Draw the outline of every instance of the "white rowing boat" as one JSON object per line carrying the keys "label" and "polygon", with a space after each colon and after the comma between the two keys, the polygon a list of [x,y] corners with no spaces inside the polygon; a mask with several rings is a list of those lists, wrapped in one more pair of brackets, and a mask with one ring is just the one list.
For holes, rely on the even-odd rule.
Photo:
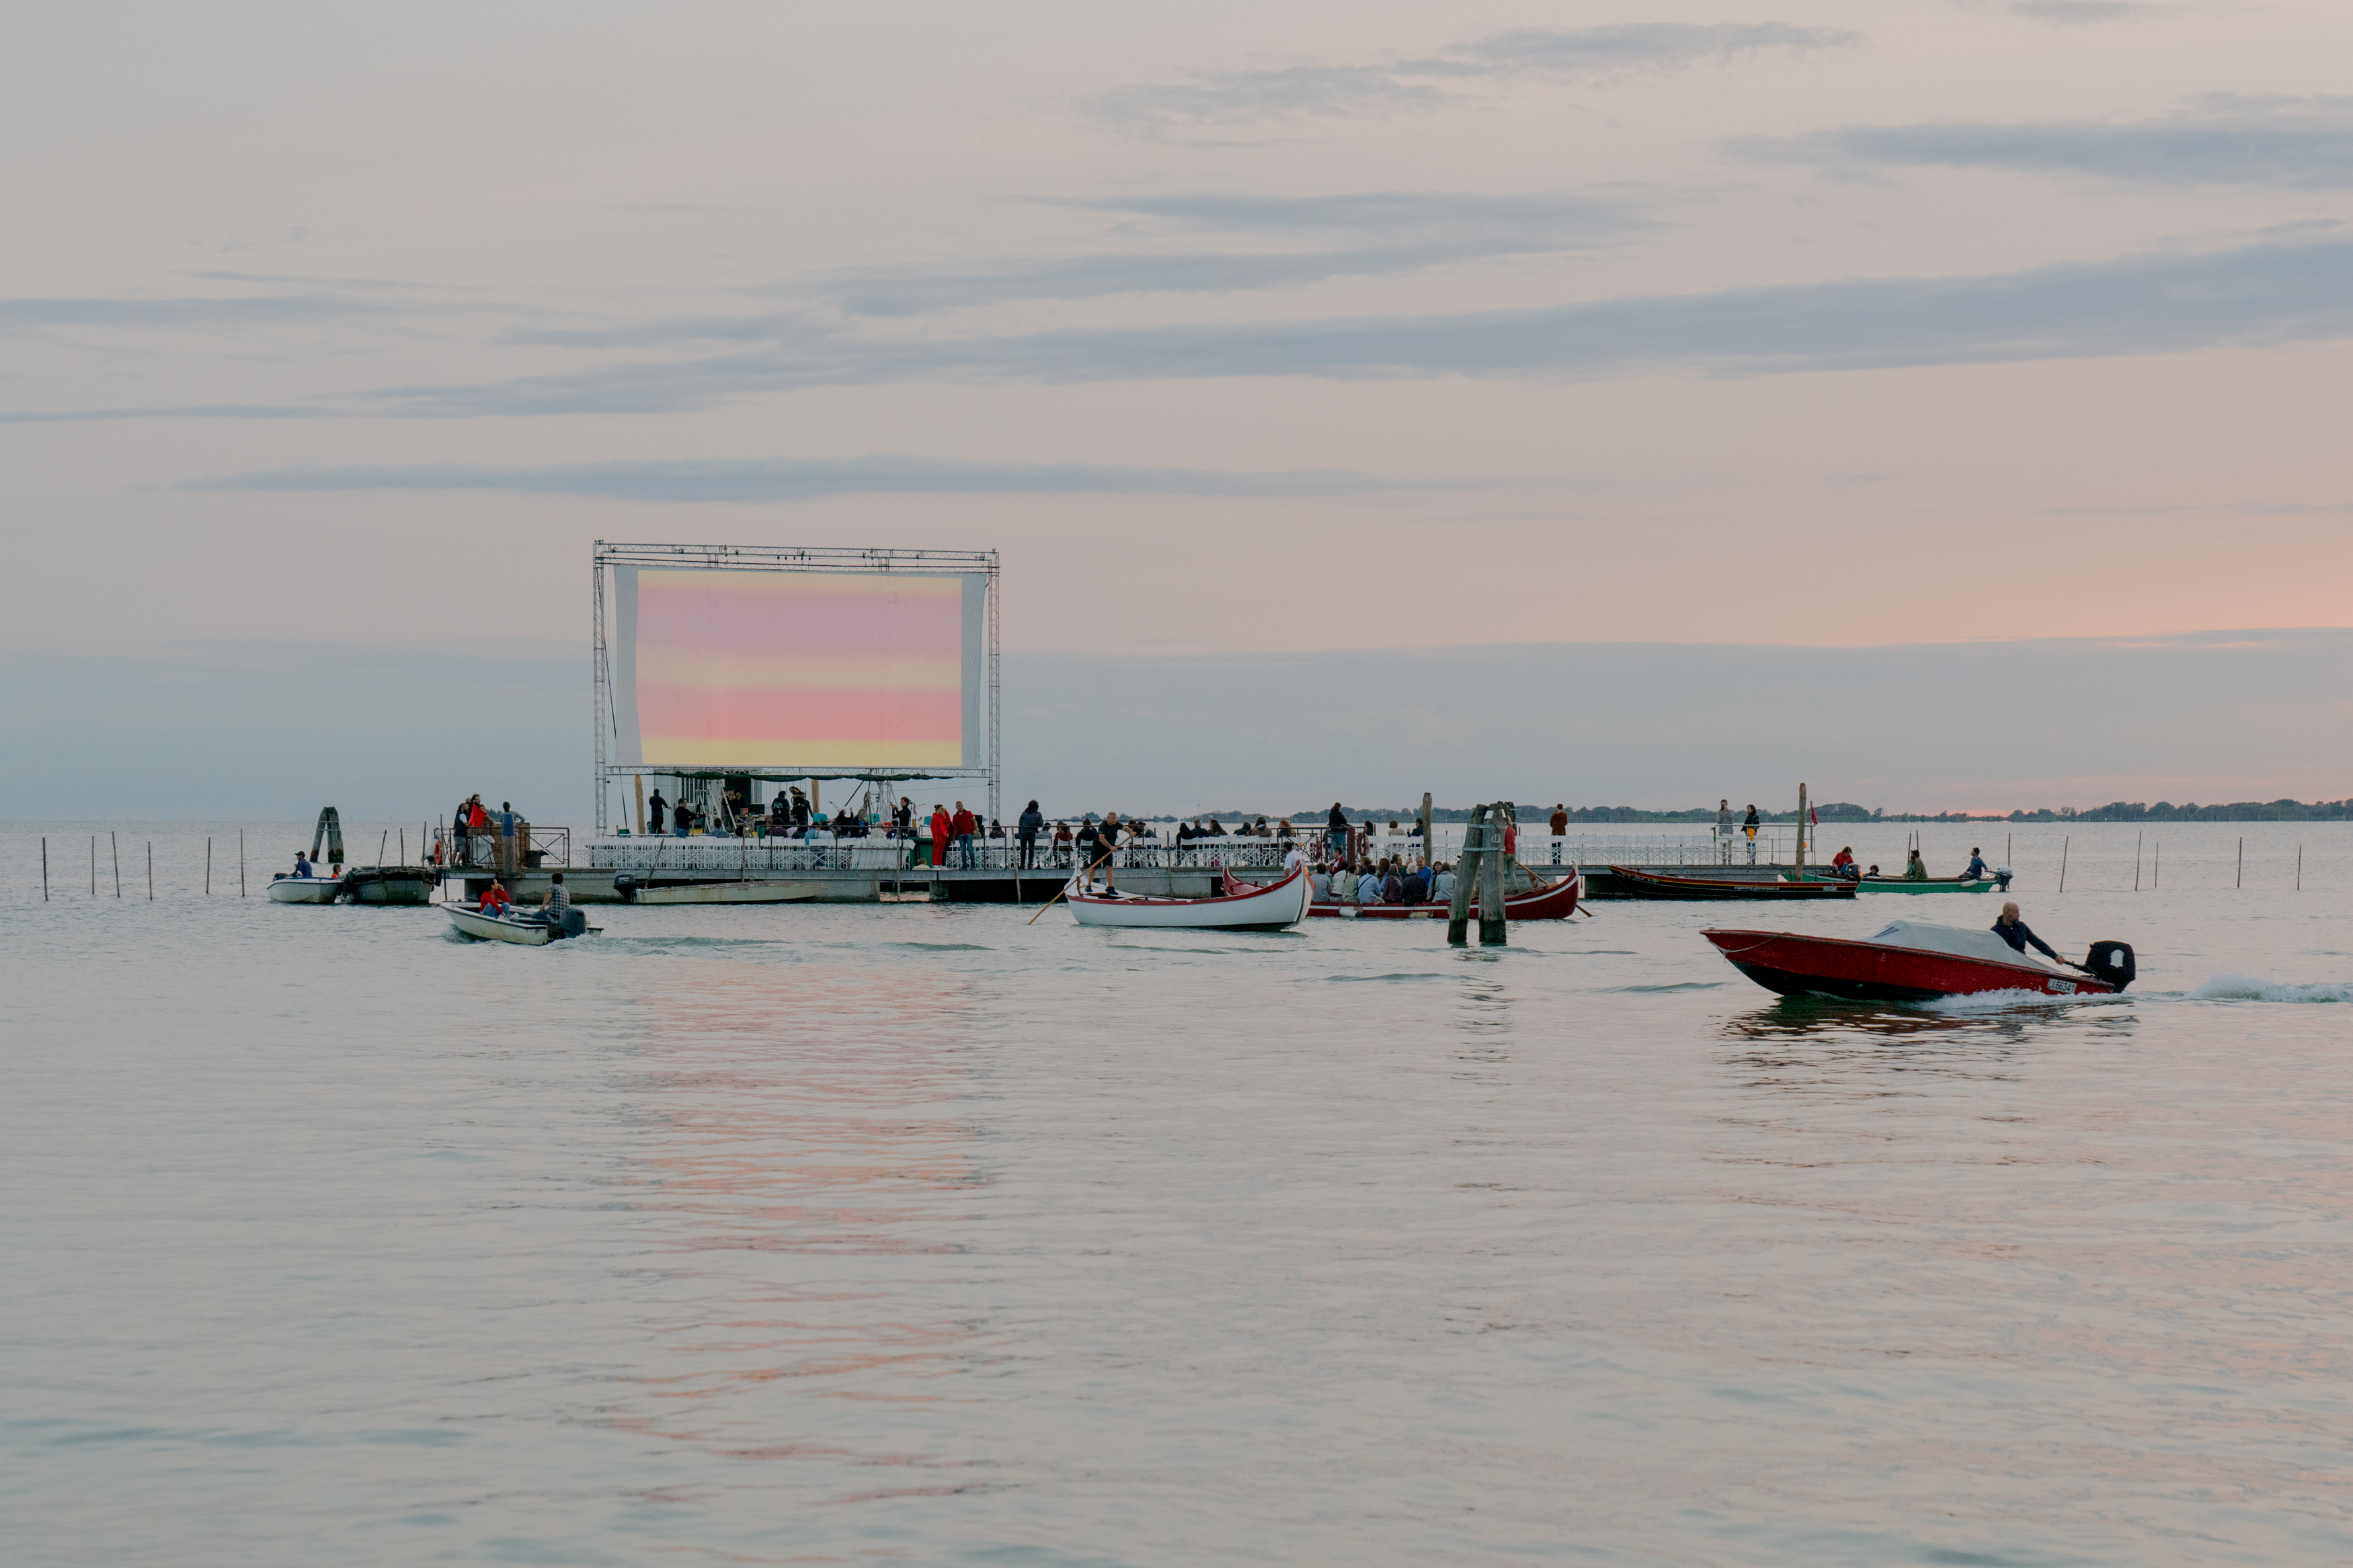
{"label": "white rowing boat", "polygon": [[1280,931],[1297,925],[1306,917],[1312,900],[1312,883],[1303,866],[1281,880],[1261,888],[1229,879],[1229,893],[1218,898],[1187,899],[1105,894],[1074,889],[1065,896],[1075,919],[1080,925],[1121,928],[1198,929]]}
{"label": "white rowing boat", "polygon": [[343,889],[343,881],[342,878],[303,877],[281,875],[273,879],[267,889],[269,897],[274,901],[297,904],[332,904]]}
{"label": "white rowing boat", "polygon": [[[453,928],[460,934],[475,940],[491,940],[522,945],[543,945],[556,938],[558,931],[543,916],[536,913],[486,914],[466,905],[451,904],[445,907]],[[567,910],[565,936],[593,935],[595,928],[588,928],[581,910]]]}

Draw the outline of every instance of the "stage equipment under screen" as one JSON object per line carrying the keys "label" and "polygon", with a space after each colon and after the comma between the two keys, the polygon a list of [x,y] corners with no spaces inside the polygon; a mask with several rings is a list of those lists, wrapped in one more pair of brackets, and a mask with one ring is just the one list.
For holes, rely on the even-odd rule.
{"label": "stage equipment under screen", "polygon": [[[632,773],[888,779],[977,774],[997,782],[995,553],[599,544],[596,547],[598,828],[605,827],[607,779]],[[608,635],[606,602],[608,572],[612,602]]]}

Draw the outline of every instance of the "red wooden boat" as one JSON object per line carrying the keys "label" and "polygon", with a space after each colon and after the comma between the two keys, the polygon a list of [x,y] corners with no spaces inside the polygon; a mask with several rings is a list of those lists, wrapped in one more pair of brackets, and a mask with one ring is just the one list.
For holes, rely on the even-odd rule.
{"label": "red wooden boat", "polygon": [[[1510,921],[1567,919],[1575,911],[1583,890],[1582,876],[1574,873],[1525,892],[1504,895],[1504,917]],[[1308,910],[1311,916],[1335,918],[1383,919],[1448,919],[1451,910],[1446,902],[1369,906],[1336,903],[1316,903]],[[1474,892],[1470,907],[1475,919],[1478,902]]]}
{"label": "red wooden boat", "polygon": [[2077,975],[2066,975],[2014,951],[1991,930],[1970,930],[1898,921],[1862,941],[1777,931],[1709,929],[1702,932],[1740,972],[1767,989],[1785,995],[1812,994],[1868,1001],[1918,1001],[1950,995],[2000,992],[2028,992],[2046,995],[2119,994],[2136,975],[2133,949],[2121,942],[2094,943]]}

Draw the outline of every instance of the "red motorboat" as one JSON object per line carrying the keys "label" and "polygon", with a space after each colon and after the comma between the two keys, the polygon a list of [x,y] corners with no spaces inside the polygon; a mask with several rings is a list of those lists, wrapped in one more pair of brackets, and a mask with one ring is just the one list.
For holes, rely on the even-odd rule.
{"label": "red motorboat", "polygon": [[[1525,892],[1504,894],[1504,911],[1507,921],[1567,919],[1575,911],[1583,890],[1582,875],[1574,873]],[[1314,903],[1308,911],[1314,917],[1374,919],[1447,919],[1451,910],[1446,902],[1384,905],[1333,903]],[[1478,904],[1475,890],[1470,906],[1475,918]]]}
{"label": "red motorboat", "polygon": [[2077,975],[2066,975],[2017,952],[1991,930],[1968,930],[1898,920],[1862,941],[1776,931],[1709,929],[1703,932],[1737,969],[1765,988],[1785,995],[1820,995],[1854,1000],[1905,1002],[1992,992],[2029,992],[2048,996],[2121,993],[2136,975],[2133,948],[2120,942],[2094,942]]}

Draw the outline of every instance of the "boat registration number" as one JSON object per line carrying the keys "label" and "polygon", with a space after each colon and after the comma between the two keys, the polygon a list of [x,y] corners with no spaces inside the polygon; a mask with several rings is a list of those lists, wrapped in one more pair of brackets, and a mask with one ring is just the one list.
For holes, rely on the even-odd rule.
{"label": "boat registration number", "polygon": [[2074,982],[2062,979],[2052,979],[2048,982],[2048,991],[2052,994],[2073,994],[2078,990]]}

